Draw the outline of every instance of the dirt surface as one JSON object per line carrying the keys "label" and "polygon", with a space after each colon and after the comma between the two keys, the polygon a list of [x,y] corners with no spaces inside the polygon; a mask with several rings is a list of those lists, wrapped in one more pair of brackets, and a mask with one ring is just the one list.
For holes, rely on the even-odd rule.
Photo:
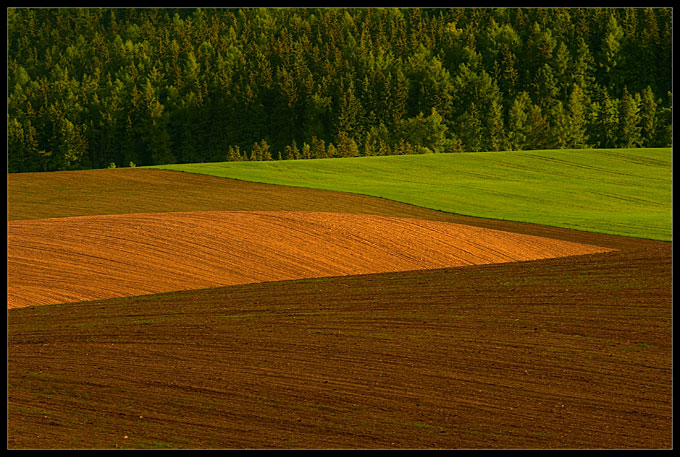
{"label": "dirt surface", "polygon": [[8,310],[8,448],[449,448],[453,449],[526,448],[672,448],[672,284],[670,248],[619,251],[575,257],[445,269],[247,285],[105,301],[42,306]]}
{"label": "dirt surface", "polygon": [[78,217],[8,222],[8,308],[34,305],[109,298],[257,282],[422,269],[528,260],[602,252],[604,248],[552,239],[450,223],[415,219],[338,213],[298,212],[219,212],[163,213]]}
{"label": "dirt surface", "polygon": [[[7,309],[7,445],[9,449],[233,448],[538,449],[669,449],[673,447],[672,368],[672,244],[455,215],[368,197],[250,183],[174,172],[120,169],[8,176],[8,220],[176,211],[324,211],[411,218],[454,223],[610,248],[614,251],[545,259],[445,268],[248,284],[130,297]],[[310,234],[328,225],[299,220],[284,222]],[[77,234],[64,231],[49,236],[77,239]],[[122,240],[121,234],[109,231],[111,244]],[[204,252],[198,241],[192,249]]]}

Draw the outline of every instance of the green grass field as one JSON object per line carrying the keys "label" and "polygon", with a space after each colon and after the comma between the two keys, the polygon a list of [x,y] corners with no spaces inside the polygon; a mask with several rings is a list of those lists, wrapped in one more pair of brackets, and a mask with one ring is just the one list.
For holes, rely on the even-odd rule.
{"label": "green grass field", "polygon": [[261,162],[230,162],[168,165],[157,167],[168,169],[258,182],[341,191],[380,197],[442,211],[471,216],[534,223],[595,232],[667,241],[672,241],[672,148],[642,149],[584,150],[549,150],[396,156]]}

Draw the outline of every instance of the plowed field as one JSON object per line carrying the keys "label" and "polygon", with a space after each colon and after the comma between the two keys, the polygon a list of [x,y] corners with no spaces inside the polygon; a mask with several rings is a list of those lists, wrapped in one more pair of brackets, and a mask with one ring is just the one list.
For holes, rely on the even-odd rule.
{"label": "plowed field", "polygon": [[297,212],[192,212],[78,217],[10,222],[8,228],[8,307],[99,299],[257,282],[422,269],[518,261],[602,252],[607,249],[571,242],[450,223],[414,219],[337,213]]}
{"label": "plowed field", "polygon": [[431,270],[234,286],[114,300],[40,306],[10,310],[8,333],[8,447],[13,448],[455,448],[672,448],[672,314],[670,249],[642,249],[554,259]]}
{"label": "plowed field", "polygon": [[[349,268],[322,278],[262,282],[126,297],[8,309],[7,448],[447,448],[451,449],[558,448],[668,449],[673,447],[672,368],[672,244],[502,221],[468,218],[368,197],[250,183],[171,172],[124,169],[8,176],[8,242],[35,246],[21,255],[40,265],[35,236],[25,235],[40,226],[53,261],[64,262],[50,273],[71,278],[96,273],[99,267],[69,271],[74,251],[83,263],[89,252],[74,245],[99,243],[100,249],[89,253],[90,266],[114,255],[123,265],[137,265],[137,287],[148,292],[151,283],[199,276],[192,256],[209,256],[213,271],[223,271],[224,258],[254,247],[256,239],[281,237],[275,250],[260,246],[262,259],[277,260],[285,271],[301,267],[282,248],[307,238],[300,260],[323,248],[329,263],[348,266],[358,255],[407,263],[410,270],[358,275]],[[505,262],[463,266],[427,267],[412,256],[412,244],[422,233],[441,240],[429,246],[431,261],[445,251],[460,260],[463,251],[496,262],[501,251]],[[593,249],[560,257],[519,261],[513,247],[528,240],[530,248],[553,249],[553,255],[565,255],[564,246]],[[227,227],[252,243],[223,245],[218,256],[208,253]],[[108,263],[109,273],[121,276],[107,287],[118,292],[130,286],[121,264]],[[55,281],[43,271],[23,285]],[[171,249],[171,232],[186,230]],[[390,246],[385,244],[384,223],[392,229]],[[53,248],[70,240],[70,254]],[[185,259],[171,256],[181,244]],[[253,272],[268,265],[250,261]],[[218,221],[223,229],[206,229]],[[254,230],[264,224],[273,232]],[[202,234],[189,243],[192,231]],[[168,262],[153,261],[154,253]],[[88,292],[104,290],[95,285]]]}

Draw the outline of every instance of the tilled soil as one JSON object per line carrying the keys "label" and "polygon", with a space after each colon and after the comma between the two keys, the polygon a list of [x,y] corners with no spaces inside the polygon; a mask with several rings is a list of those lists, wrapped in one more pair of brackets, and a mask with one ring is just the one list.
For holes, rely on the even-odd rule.
{"label": "tilled soil", "polygon": [[212,211],[93,216],[21,221],[9,221],[8,226],[8,308],[128,296],[257,282],[422,269],[517,261],[601,252],[609,249],[565,241],[451,223],[404,218],[324,212],[216,212]]}
{"label": "tilled soil", "polygon": [[[458,216],[366,197],[245,183],[183,174],[120,171],[115,174],[88,172],[9,177],[8,220],[47,217],[163,211],[344,211],[460,223],[610,248],[614,251],[548,259],[436,269],[249,284],[123,298],[8,309],[8,448],[347,448],[428,449],[557,448],[672,449],[672,244]],[[167,198],[175,188],[183,192],[174,202]],[[44,178],[59,175],[56,183]]]}
{"label": "tilled soil", "polygon": [[432,270],[245,285],[125,299],[9,309],[8,330],[8,448],[113,448],[117,447],[232,448],[672,448],[672,308],[670,247],[660,247],[544,260]]}

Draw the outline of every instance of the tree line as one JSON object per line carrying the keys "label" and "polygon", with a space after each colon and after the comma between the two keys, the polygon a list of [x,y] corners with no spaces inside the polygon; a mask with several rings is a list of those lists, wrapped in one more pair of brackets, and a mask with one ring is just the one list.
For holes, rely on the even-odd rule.
{"label": "tree line", "polygon": [[222,9],[8,8],[8,172],[45,171],[232,160],[285,160],[306,158],[560,148],[670,147],[672,138],[672,8],[404,8],[233,8]]}

